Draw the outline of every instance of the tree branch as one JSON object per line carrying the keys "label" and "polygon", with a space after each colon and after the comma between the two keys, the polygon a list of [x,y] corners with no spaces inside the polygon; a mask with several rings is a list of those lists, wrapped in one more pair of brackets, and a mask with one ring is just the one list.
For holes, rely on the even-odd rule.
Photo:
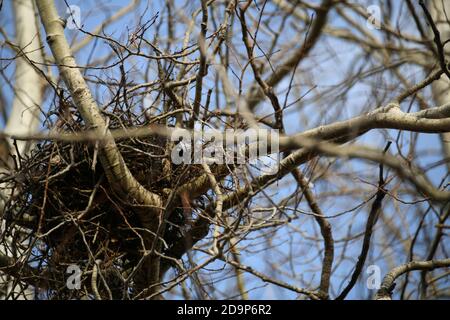
{"label": "tree branch", "polygon": [[401,265],[391,270],[384,278],[380,288],[376,294],[375,299],[380,300],[391,300],[392,289],[394,285],[395,280],[400,276],[405,273],[409,271],[416,270],[433,270],[437,268],[442,268],[450,266],[450,259],[445,259],[441,260],[417,261],[412,261],[406,264]]}
{"label": "tree branch", "polygon": [[104,170],[109,181],[114,190],[124,197],[130,198],[140,204],[148,206],[148,212],[140,214],[141,221],[146,226],[154,224],[162,202],[159,196],[145,189],[133,176],[126,165],[123,158],[118,149],[109,129],[107,128],[105,120],[102,116],[80,71],[72,54],[68,43],[64,35],[64,24],[58,15],[52,0],[38,0],[37,3],[39,13],[47,35],[47,41],[51,49],[57,63],[63,79],[71,93],[72,97],[88,128],[92,128],[96,134],[110,138],[101,146],[99,157]]}

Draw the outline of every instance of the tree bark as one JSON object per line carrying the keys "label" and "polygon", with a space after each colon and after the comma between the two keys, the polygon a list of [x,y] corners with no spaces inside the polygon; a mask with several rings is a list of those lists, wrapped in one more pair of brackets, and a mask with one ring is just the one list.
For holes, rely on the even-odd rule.
{"label": "tree bark", "polygon": [[[100,111],[76,63],[64,33],[64,23],[59,16],[53,0],[37,0],[38,10],[47,35],[47,40],[59,69],[61,75],[66,85],[69,90],[77,108],[86,124],[87,128],[94,130],[99,136],[103,136],[107,139],[99,148],[99,158],[112,189],[125,200],[145,207],[146,210],[139,209],[135,211],[140,220],[142,227],[154,233],[161,222],[162,201],[159,196],[145,189],[132,175],[117,147],[105,120]],[[158,245],[154,245],[154,237],[148,232],[143,233],[146,255],[135,280],[139,289],[148,288],[148,296],[156,290],[155,283],[159,281],[159,257],[149,251],[157,249]]]}
{"label": "tree bark", "polygon": [[[4,130],[5,134],[10,135],[27,135],[34,134],[37,130],[39,126],[39,113],[42,102],[46,84],[42,79],[37,68],[41,66],[44,61],[44,55],[39,34],[39,27],[34,0],[15,0],[13,5],[15,20],[17,54],[14,87],[14,97],[11,111]],[[9,156],[9,154],[24,156],[28,151],[30,142],[24,141],[17,141],[15,142],[11,139],[6,139],[4,145],[1,166],[0,170],[8,170],[12,160]],[[17,295],[19,299],[28,299],[32,298],[32,292],[29,290],[19,293],[20,289],[14,286],[11,279],[0,294],[0,298],[6,297],[12,292]],[[9,189],[5,182],[0,185],[2,196],[0,199],[0,206],[2,212],[3,210],[3,201],[11,196]],[[10,254],[4,247],[0,247],[0,253]],[[1,277],[10,277],[1,275]]]}

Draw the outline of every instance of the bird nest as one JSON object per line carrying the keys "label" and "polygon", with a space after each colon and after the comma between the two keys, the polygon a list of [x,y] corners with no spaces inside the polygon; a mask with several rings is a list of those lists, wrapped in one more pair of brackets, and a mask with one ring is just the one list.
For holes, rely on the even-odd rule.
{"label": "bird nest", "polygon": [[[94,142],[47,141],[36,145],[28,157],[21,160],[20,168],[15,176],[15,198],[7,204],[5,214],[8,225],[20,225],[39,239],[38,252],[33,254],[48,268],[64,270],[60,267],[75,264],[82,266],[92,265],[93,261],[100,259],[104,265],[112,267],[120,263],[119,270],[127,270],[128,266],[135,266],[142,255],[142,243],[138,231],[141,226],[132,206],[116,194],[109,184],[102,167],[97,158],[96,146]],[[115,141],[128,167],[135,178],[148,190],[165,197],[165,190],[172,189],[202,174],[201,168],[194,166],[174,165],[170,160],[169,139],[159,136],[151,136],[143,138],[126,138]],[[185,213],[180,204],[169,212],[164,237],[166,250],[182,238],[186,220]],[[64,132],[81,132],[84,126],[81,120],[74,120],[59,129]],[[123,122],[111,120],[110,128],[123,128]],[[134,127],[148,125],[145,121],[138,123],[134,120],[128,123]]]}

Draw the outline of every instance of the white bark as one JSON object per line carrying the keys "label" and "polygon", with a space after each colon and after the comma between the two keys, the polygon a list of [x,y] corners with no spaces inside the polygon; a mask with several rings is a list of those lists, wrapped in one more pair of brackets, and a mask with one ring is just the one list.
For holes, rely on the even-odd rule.
{"label": "white bark", "polygon": [[[435,0],[431,3],[430,10],[434,21],[440,33],[441,39],[443,42],[450,38],[450,25],[445,15],[445,12],[450,12],[450,1]],[[433,82],[432,87],[431,85],[434,100],[437,105],[443,105],[450,102],[450,79],[444,75],[437,81]],[[444,157],[448,160],[450,157],[450,133],[442,133],[441,136]],[[450,161],[447,161],[447,167],[450,172]],[[450,51],[446,49],[447,57],[450,57]]]}
{"label": "white bark", "polygon": [[[15,15],[16,27],[16,43],[19,47],[21,51],[20,56],[16,61],[15,84],[15,94],[12,109],[5,128],[5,133],[12,135],[31,134],[35,132],[39,125],[39,109],[43,99],[44,82],[30,61],[35,63],[38,68],[43,61],[43,53],[41,49],[41,44],[39,39],[38,24],[35,7],[33,0],[15,0],[13,3]],[[26,152],[27,144],[25,141],[18,141],[18,150],[21,154]]]}
{"label": "white bark", "polygon": [[[16,63],[14,93],[13,105],[5,127],[4,132],[9,135],[14,135],[31,134],[35,133],[39,125],[39,111],[43,98],[45,83],[42,79],[36,68],[40,66],[43,61],[43,53],[40,42],[37,15],[35,8],[35,4],[33,0],[15,0],[13,3],[15,17],[16,37],[16,44],[18,47],[18,57],[15,62]],[[10,294],[14,295],[13,299],[32,299],[33,295],[32,291],[27,289],[22,293],[19,286],[14,286],[13,281],[9,277],[6,279],[2,279],[1,283],[7,283],[7,286],[0,293],[0,298],[7,298]],[[27,141],[17,141],[17,152],[21,155],[26,154],[29,145]],[[1,193],[6,198],[10,196],[8,186],[4,184],[0,186]],[[9,144],[10,153],[15,155],[16,149],[13,145],[13,141],[10,139]],[[0,246],[0,253],[10,256],[12,253],[4,247]],[[4,203],[0,203],[1,209]],[[0,225],[3,228],[3,220]],[[5,167],[0,170],[7,170]],[[6,276],[2,275],[1,278]]]}

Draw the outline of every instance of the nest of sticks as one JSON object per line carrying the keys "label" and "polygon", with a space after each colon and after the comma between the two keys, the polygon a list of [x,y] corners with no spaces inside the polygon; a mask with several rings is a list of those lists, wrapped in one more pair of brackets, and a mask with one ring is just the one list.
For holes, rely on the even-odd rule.
{"label": "nest of sticks", "polygon": [[[104,267],[123,271],[136,265],[142,254],[141,240],[137,231],[141,226],[131,204],[124,202],[111,188],[106,178],[102,167],[97,159],[95,142],[45,141],[35,146],[28,157],[22,159],[14,182],[17,196],[7,204],[5,214],[8,226],[19,225],[39,237],[38,252],[33,253],[36,259],[46,267],[64,274],[67,266],[72,264],[88,266],[100,258]],[[147,189],[164,197],[164,189],[172,189],[201,175],[201,167],[181,165],[174,165],[170,160],[169,139],[159,136],[151,136],[143,138],[126,138],[115,141],[128,167],[135,178]],[[164,235],[167,249],[183,237],[183,229],[187,223],[185,213],[181,207],[171,208]],[[141,119],[125,113],[122,117],[111,118],[110,129],[148,125],[148,119]],[[83,131],[85,126],[79,117],[73,116],[58,129],[66,133]]]}

